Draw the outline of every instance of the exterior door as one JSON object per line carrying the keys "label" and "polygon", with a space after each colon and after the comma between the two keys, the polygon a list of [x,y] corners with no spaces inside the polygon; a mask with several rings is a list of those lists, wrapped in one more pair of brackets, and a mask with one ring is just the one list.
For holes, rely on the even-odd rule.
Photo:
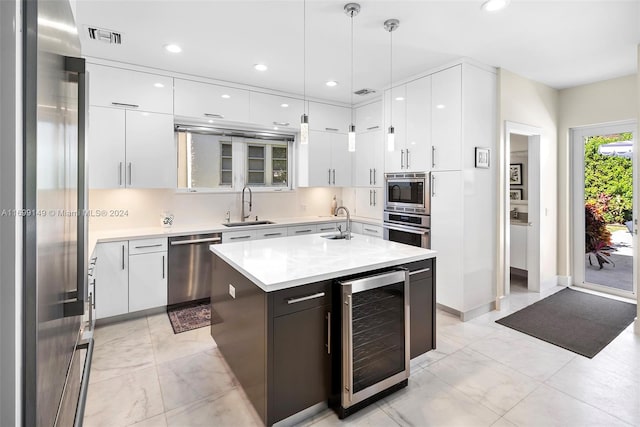
{"label": "exterior door", "polygon": [[637,147],[637,129],[635,121],[608,125],[572,129],[572,141],[574,172],[573,193],[573,267],[576,285],[612,294],[634,298],[637,293],[637,243],[638,222],[637,205],[637,173],[636,169]]}

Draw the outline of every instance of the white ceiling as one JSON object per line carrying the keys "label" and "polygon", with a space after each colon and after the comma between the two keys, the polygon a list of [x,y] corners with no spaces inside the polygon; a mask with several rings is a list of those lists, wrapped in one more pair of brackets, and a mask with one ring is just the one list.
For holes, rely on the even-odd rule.
{"label": "white ceiling", "polygon": [[[393,80],[400,80],[461,57],[469,57],[486,64],[504,68],[521,75],[559,89],[636,73],[637,46],[640,42],[640,0],[565,1],[513,0],[506,10],[489,14],[480,10],[481,0],[411,1],[363,0],[361,13],[354,18],[355,46],[355,90],[365,87],[379,90],[389,83],[389,34],[383,28],[384,19],[395,18],[400,19],[400,28],[393,33],[394,57]],[[303,89],[303,0],[278,1],[212,0],[207,1],[163,0],[77,0],[77,18],[84,55],[301,94]],[[349,102],[350,19],[342,10],[346,0],[307,0],[307,96]],[[86,25],[123,32],[121,47],[88,40]],[[170,54],[162,47],[168,43],[179,43],[184,51],[179,54]],[[270,68],[264,74],[253,70],[252,64],[265,62]],[[323,84],[332,78],[341,83],[334,89]]]}

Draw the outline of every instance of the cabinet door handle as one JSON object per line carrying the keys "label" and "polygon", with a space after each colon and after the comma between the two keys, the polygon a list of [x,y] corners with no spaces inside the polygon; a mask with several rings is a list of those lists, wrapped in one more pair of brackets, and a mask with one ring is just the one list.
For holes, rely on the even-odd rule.
{"label": "cabinet door handle", "polygon": [[162,259],[162,277],[164,280],[165,276],[165,257],[163,254]]}
{"label": "cabinet door handle", "polygon": [[364,228],[364,230],[369,232],[372,233],[377,234],[379,233],[378,230],[368,228]]}
{"label": "cabinet door handle", "polygon": [[377,172],[375,167],[373,170],[373,183],[375,186],[377,182],[376,177]]}
{"label": "cabinet door handle", "polygon": [[250,235],[246,235],[244,236],[240,236],[230,237],[230,241],[231,240],[246,239],[251,237]]}
{"label": "cabinet door handle", "polygon": [[121,186],[123,185],[122,178],[122,169],[123,163],[121,162],[119,162],[118,175],[118,185]]}
{"label": "cabinet door handle", "polygon": [[130,161],[128,164],[128,172],[129,174],[128,185],[132,185],[132,164]]}
{"label": "cabinet door handle", "polygon": [[154,244],[152,245],[147,245],[135,246],[136,249],[149,248],[157,247],[161,247],[164,245],[160,244]]}
{"label": "cabinet door handle", "polygon": [[373,170],[371,168],[369,171],[370,173],[370,177],[369,175],[370,181],[370,186],[372,183],[372,174]]}
{"label": "cabinet door handle", "polygon": [[328,169],[329,176],[328,181],[329,186],[331,183],[331,169]]}
{"label": "cabinet door handle", "polygon": [[373,190],[373,204],[374,208],[376,206],[377,190]]}
{"label": "cabinet door handle", "polygon": [[425,269],[421,269],[409,272],[409,276],[411,276],[422,273],[427,272],[432,270],[429,268],[423,268]]}
{"label": "cabinet door handle", "polygon": [[336,132],[340,130],[337,128],[332,128],[326,127],[325,130],[327,131],[331,131]]}
{"label": "cabinet door handle", "polygon": [[333,183],[335,186],[335,178],[336,174],[335,169],[333,169]]}
{"label": "cabinet door handle", "polygon": [[370,198],[369,203],[371,207],[372,205],[372,190],[369,190],[370,196]]}
{"label": "cabinet door handle", "polygon": [[280,232],[276,233],[265,233],[264,236],[265,237],[279,236],[283,234]]}
{"label": "cabinet door handle", "polygon": [[290,125],[290,123],[288,122],[281,122],[273,121],[273,125],[277,126],[281,126],[285,127]]}
{"label": "cabinet door handle", "polygon": [[295,234],[308,233],[313,231],[310,229],[307,229],[303,230],[297,230],[296,229]]}
{"label": "cabinet door handle", "polygon": [[375,126],[374,126],[366,128],[368,130],[378,129],[380,127],[377,125]]}
{"label": "cabinet door handle", "polygon": [[431,178],[431,196],[434,197],[436,196],[435,186],[436,180],[435,176],[432,173]]}
{"label": "cabinet door handle", "polygon": [[135,104],[124,103],[116,102],[111,102],[112,105],[122,107],[135,108],[139,108],[139,105]]}
{"label": "cabinet door handle", "polygon": [[331,312],[327,312],[326,318],[327,320],[327,341],[326,345],[327,349],[327,354],[331,354]]}
{"label": "cabinet door handle", "polygon": [[212,113],[204,113],[204,116],[214,118],[224,119],[224,115],[220,114]]}
{"label": "cabinet door handle", "polygon": [[408,169],[410,166],[410,150],[408,149],[406,149],[406,163]]}
{"label": "cabinet door handle", "polygon": [[325,296],[325,292],[319,292],[314,294],[302,297],[296,298],[290,298],[287,300],[287,304],[293,304],[313,299],[320,298]]}
{"label": "cabinet door handle", "polygon": [[435,146],[432,146],[432,168],[434,168],[436,164],[435,160],[436,148]]}
{"label": "cabinet door handle", "polygon": [[404,169],[404,149],[402,149],[401,152],[401,169]]}
{"label": "cabinet door handle", "polygon": [[125,268],[125,249],[123,244],[122,246],[122,270],[126,269]]}
{"label": "cabinet door handle", "polygon": [[329,227],[325,228],[320,228],[319,231],[334,231],[335,229],[335,227]]}

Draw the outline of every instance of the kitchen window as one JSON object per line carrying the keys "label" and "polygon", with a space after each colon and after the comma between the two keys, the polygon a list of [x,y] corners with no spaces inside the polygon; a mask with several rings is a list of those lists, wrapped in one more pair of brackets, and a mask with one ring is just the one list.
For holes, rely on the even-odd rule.
{"label": "kitchen window", "polygon": [[291,189],[290,175],[292,138],[282,135],[246,135],[236,132],[197,127],[192,130],[183,129],[179,124],[176,134],[178,159],[177,163],[178,191],[197,192],[240,191],[245,184],[259,188],[280,190],[284,188]]}

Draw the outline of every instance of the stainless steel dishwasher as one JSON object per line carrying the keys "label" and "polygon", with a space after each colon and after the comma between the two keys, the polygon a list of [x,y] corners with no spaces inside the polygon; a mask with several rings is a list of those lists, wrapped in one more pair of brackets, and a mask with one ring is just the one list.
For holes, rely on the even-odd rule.
{"label": "stainless steel dishwasher", "polygon": [[210,244],[222,244],[222,233],[210,233],[169,238],[168,261],[168,306],[209,298],[210,292],[213,268],[213,254],[209,249]]}

